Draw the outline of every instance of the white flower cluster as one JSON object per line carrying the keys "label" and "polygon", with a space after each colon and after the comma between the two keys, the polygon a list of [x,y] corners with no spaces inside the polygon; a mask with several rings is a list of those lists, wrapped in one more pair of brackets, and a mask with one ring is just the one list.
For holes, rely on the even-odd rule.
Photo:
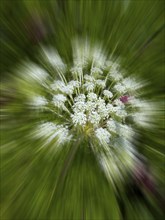
{"label": "white flower cluster", "polygon": [[[51,85],[51,88],[55,93],[52,100],[54,106],[61,110],[67,110],[70,114],[70,122],[73,127],[82,127],[85,131],[86,127],[90,127],[94,135],[102,145],[109,144],[115,135],[123,136],[128,139],[133,133],[131,129],[128,129],[128,126],[119,123],[123,121],[128,114],[127,107],[118,97],[114,98],[115,96],[115,88],[109,88],[105,80],[102,79],[102,70],[98,68],[91,68],[90,74],[83,74],[82,68],[77,68],[73,67],[71,71],[74,80],[72,80],[66,83],[59,80],[55,82]],[[97,72],[97,76],[94,75],[94,71]],[[130,135],[127,134],[130,133]]]}
{"label": "white flower cluster", "polygon": [[118,79],[119,83],[118,81],[117,83],[114,87],[114,88],[119,94],[123,94],[127,93],[140,89],[142,86],[142,84],[138,82],[133,78],[127,77],[129,78],[126,78],[121,81],[119,80],[121,79]]}
{"label": "white flower cluster", "polygon": [[35,137],[40,138],[46,138],[46,142],[47,144],[53,142],[51,141],[56,140],[56,145],[57,147],[61,145],[59,144],[63,144],[69,141],[70,141],[71,137],[73,137],[69,134],[69,130],[67,126],[59,125],[56,124],[52,122],[44,122],[37,126]]}
{"label": "white flower cluster", "polygon": [[47,105],[48,103],[45,97],[39,96],[33,96],[31,101],[30,104],[35,107],[38,108],[39,107],[43,107]]}
{"label": "white flower cluster", "polygon": [[96,128],[95,134],[96,136],[102,144],[106,145],[107,144],[110,142],[110,136],[111,136],[107,129],[102,128],[98,128],[97,130]]}
{"label": "white flower cluster", "polygon": [[60,149],[63,144],[71,144],[75,141],[85,139],[95,155],[106,175],[112,181],[117,176],[122,176],[123,168],[130,167],[134,156],[133,138],[136,130],[133,129],[133,122],[138,126],[145,126],[150,125],[153,110],[153,106],[138,97],[138,89],[142,87],[143,83],[137,81],[133,76],[125,77],[117,60],[108,60],[107,56],[101,47],[89,45],[87,41],[83,41],[83,45],[77,41],[73,47],[73,66],[66,65],[56,50],[49,48],[43,48],[41,55],[44,65],[51,74],[44,69],[35,64],[29,65],[28,63],[20,73],[19,77],[20,87],[26,96],[31,110],[37,114],[42,121],[33,131],[33,135],[42,142],[41,147],[48,146],[54,150]]}
{"label": "white flower cluster", "polygon": [[52,84],[51,85],[51,89],[52,89],[57,92],[58,91],[62,92],[64,94],[72,95],[74,91],[74,88],[78,88],[79,86],[79,81],[73,81],[75,80],[70,81],[67,85],[62,81],[58,80],[56,81]]}
{"label": "white flower cluster", "polygon": [[[56,78],[54,78],[41,68],[33,64],[31,68],[27,68],[26,79],[29,85],[34,81],[31,87],[24,88],[28,92],[36,83],[37,89],[32,93],[30,107],[36,109],[43,109],[42,113],[46,111],[44,122],[48,114],[52,113],[48,120],[52,120],[53,122],[45,122],[35,129],[37,138],[45,138],[46,145],[50,143],[58,146],[76,140],[75,132],[83,132],[83,136],[89,138],[90,146],[103,146],[99,149],[100,155],[95,154],[99,160],[101,165],[109,178],[117,172],[121,173],[115,156],[113,156],[113,151],[117,152],[119,161],[124,160],[129,164],[133,157],[132,150],[132,138],[134,135],[134,131],[131,125],[126,123],[129,116],[133,117],[135,123],[146,127],[150,119],[148,113],[149,108],[154,109],[147,103],[137,98],[138,90],[143,84],[138,82],[132,77],[125,78],[123,72],[121,72],[120,66],[117,61],[107,60],[107,57],[100,47],[92,47],[86,41],[83,47],[77,42],[73,50],[73,66],[68,66],[64,64],[58,53],[50,48],[48,50],[43,48],[44,60],[48,63],[55,69]],[[39,94],[35,94],[40,84],[42,88]],[[102,153],[100,149],[103,149]]]}
{"label": "white flower cluster", "polygon": [[[53,82],[50,86],[50,90],[52,95],[52,105],[57,108],[57,112],[61,117],[65,117],[61,111],[69,112],[69,118],[67,117],[71,127],[75,128],[80,127],[84,130],[88,127],[92,131],[90,135],[94,135],[99,142],[99,143],[103,145],[111,143],[111,142],[115,136],[123,137],[130,140],[133,135],[132,129],[129,126],[122,124],[125,120],[126,117],[130,114],[125,103],[120,100],[120,96],[127,94],[129,95],[129,91],[134,88],[138,88],[138,84],[133,79],[129,78],[124,79],[122,75],[119,71],[119,64],[108,63],[110,67],[107,75],[103,77],[104,71],[103,67],[91,67],[88,74],[84,74],[84,71],[82,67],[76,66],[72,67],[70,71],[73,77],[72,80],[68,81],[66,80],[64,75],[60,75],[61,80],[57,80]],[[49,103],[44,97],[41,97],[36,100],[36,104],[43,107]],[[67,136],[63,129],[59,128],[58,136],[60,133],[63,140]],[[133,99],[130,98],[128,103],[136,107],[137,101],[134,105]],[[108,86],[114,83],[112,82],[116,82],[114,86]],[[52,137],[56,136],[57,132],[56,131]]]}

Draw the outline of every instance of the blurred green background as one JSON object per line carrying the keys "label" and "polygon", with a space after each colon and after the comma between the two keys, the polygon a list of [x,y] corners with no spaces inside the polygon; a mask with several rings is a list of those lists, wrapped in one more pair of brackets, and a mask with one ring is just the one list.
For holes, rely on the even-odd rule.
{"label": "blurred green background", "polygon": [[[46,158],[43,152],[36,156],[33,146],[41,143],[32,143],[30,138],[26,135],[35,121],[32,115],[25,115],[20,106],[21,98],[16,95],[16,87],[12,78],[17,74],[16,68],[23,60],[29,60],[41,64],[38,56],[40,45],[54,46],[67,64],[72,62],[72,52],[71,43],[76,36],[83,39],[87,37],[93,42],[100,42],[108,54],[121,59],[121,66],[130,74],[134,74],[149,82],[145,89],[145,97],[158,103],[155,119],[155,127],[146,129],[140,130],[138,139],[135,144],[139,152],[148,159],[152,173],[155,178],[159,194],[164,195],[164,96],[165,80],[164,76],[165,64],[164,60],[165,54],[165,21],[164,16],[165,2],[160,0],[108,0],[83,0],[29,1],[23,0],[17,1],[1,0],[0,7],[1,28],[0,32],[1,50],[0,56],[1,84],[1,96],[0,100],[2,113],[1,122],[1,205],[1,219],[49,219],[66,220],[71,219],[75,220],[84,219],[95,220],[142,219],[163,219],[163,210],[160,206],[161,200],[151,193],[142,199],[135,193],[129,197],[125,189],[129,179],[117,186],[120,191],[116,194],[99,169],[93,156],[82,148],[76,158],[68,172],[66,180],[54,191],[54,184],[57,180],[62,165],[68,152],[64,150],[53,158]],[[5,111],[7,116],[3,117]]]}

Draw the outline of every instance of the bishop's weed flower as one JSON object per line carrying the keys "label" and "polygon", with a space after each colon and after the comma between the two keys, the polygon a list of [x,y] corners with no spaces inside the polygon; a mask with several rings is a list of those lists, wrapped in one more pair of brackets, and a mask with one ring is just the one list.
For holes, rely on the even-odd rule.
{"label": "bishop's weed flower", "polygon": [[163,219],[164,201],[163,195],[164,181],[164,150],[163,135],[164,131],[163,74],[164,67],[163,58],[164,27],[163,12],[164,1],[133,1],[129,0],[119,1],[84,0],[74,1],[14,1],[14,5],[7,1],[3,1],[1,12],[2,27],[1,32],[1,76],[0,91],[1,133],[0,142],[1,206],[0,219],[7,220],[65,220],[116,220]]}
{"label": "bishop's weed flower", "polygon": [[[45,67],[40,68],[38,65],[29,63],[25,69],[23,75],[20,70],[18,83],[20,91],[26,98],[26,107],[33,112],[33,116],[37,116],[37,122],[32,131],[34,139],[42,139],[44,145],[53,144],[54,152],[58,151],[67,144],[75,145],[75,143],[81,143],[81,141],[86,140],[87,146],[94,154],[101,168],[110,182],[114,183],[117,179],[122,178],[133,165],[136,150],[133,143],[136,135],[136,126],[146,126],[147,122],[146,111],[148,115],[149,105],[147,101],[141,100],[139,91],[142,87],[143,83],[131,76],[127,77],[123,74],[122,68],[118,62],[108,58],[101,48],[97,46],[92,46],[85,41],[84,45],[78,44],[74,44],[73,49],[73,64],[65,64],[55,49],[42,47],[41,52],[42,58],[42,62],[45,63]],[[46,67],[52,70],[55,74],[50,75]],[[127,123],[131,116],[134,123]],[[121,162],[117,162],[116,158]]]}

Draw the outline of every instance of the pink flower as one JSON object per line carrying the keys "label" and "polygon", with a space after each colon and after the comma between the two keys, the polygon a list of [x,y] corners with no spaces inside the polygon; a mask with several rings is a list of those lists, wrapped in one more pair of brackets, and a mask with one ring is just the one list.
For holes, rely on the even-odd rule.
{"label": "pink flower", "polygon": [[121,96],[120,99],[121,102],[126,103],[128,102],[130,97],[126,95],[125,96]]}

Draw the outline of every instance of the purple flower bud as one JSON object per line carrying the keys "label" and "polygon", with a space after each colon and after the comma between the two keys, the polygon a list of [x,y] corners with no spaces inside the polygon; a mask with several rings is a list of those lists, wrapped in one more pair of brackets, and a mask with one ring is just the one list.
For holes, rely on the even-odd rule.
{"label": "purple flower bud", "polygon": [[129,96],[125,95],[126,96],[121,96],[120,99],[121,102],[126,103],[129,101]]}

